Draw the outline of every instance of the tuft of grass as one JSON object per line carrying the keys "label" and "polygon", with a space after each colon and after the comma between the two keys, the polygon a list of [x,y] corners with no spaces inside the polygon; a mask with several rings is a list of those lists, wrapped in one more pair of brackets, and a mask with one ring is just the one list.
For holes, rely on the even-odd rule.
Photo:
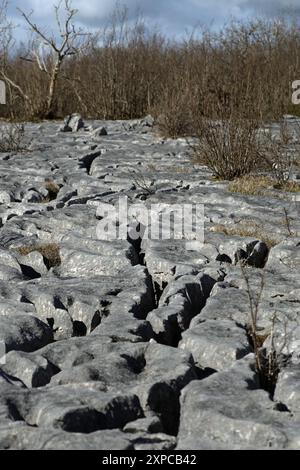
{"label": "tuft of grass", "polygon": [[263,230],[258,224],[252,221],[245,221],[237,224],[229,226],[221,224],[217,224],[210,229],[210,231],[218,233],[222,233],[229,236],[252,237],[264,242],[268,247],[269,249],[277,245],[281,241],[275,239],[270,236],[265,232]]}
{"label": "tuft of grass", "polygon": [[44,186],[48,192],[48,197],[45,198],[45,202],[49,202],[55,200],[60,190],[60,188],[53,180],[47,179],[44,184]]}
{"label": "tuft of grass", "polygon": [[40,244],[36,243],[38,244],[27,246],[23,246],[16,249],[17,252],[22,256],[26,256],[31,253],[35,251],[39,252],[43,257],[45,261],[46,265],[48,269],[61,265],[61,261],[59,245],[55,243],[48,243]]}
{"label": "tuft of grass", "polygon": [[297,182],[293,181],[285,181],[281,183],[278,182],[273,178],[269,176],[259,175],[246,175],[236,179],[229,183],[228,187],[229,191],[235,193],[239,193],[247,195],[264,195],[266,192],[266,190],[275,189],[280,190],[286,192],[291,192],[295,193],[300,192],[300,186]]}
{"label": "tuft of grass", "polygon": [[236,179],[229,183],[228,187],[229,191],[235,193],[239,193],[247,195],[262,195],[265,189],[271,189],[275,182],[271,177],[267,176],[263,176],[247,175]]}
{"label": "tuft of grass", "polygon": [[278,189],[287,192],[296,193],[300,192],[300,185],[295,181],[286,181],[282,183],[281,184],[277,183],[274,185],[274,189]]}

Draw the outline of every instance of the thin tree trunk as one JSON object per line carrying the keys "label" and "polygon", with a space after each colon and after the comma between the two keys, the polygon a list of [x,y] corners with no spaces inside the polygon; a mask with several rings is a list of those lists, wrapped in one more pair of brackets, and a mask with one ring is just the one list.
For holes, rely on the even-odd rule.
{"label": "thin tree trunk", "polygon": [[50,118],[53,113],[53,104],[55,96],[56,87],[57,81],[59,74],[61,65],[61,61],[58,61],[55,66],[52,73],[50,81],[48,96],[47,101],[46,116]]}

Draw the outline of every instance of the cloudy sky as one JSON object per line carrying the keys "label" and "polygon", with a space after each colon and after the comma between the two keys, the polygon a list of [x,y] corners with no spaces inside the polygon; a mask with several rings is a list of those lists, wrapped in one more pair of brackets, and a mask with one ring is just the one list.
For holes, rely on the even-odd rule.
{"label": "cloudy sky", "polygon": [[[262,16],[271,17],[288,10],[293,12],[293,15],[300,14],[300,0],[122,0],[118,2],[129,7],[129,15],[133,16],[137,9],[141,10],[145,19],[151,24],[159,26],[166,35],[173,36],[180,36],[186,31],[191,31],[197,24],[208,25],[217,28],[232,17],[242,19],[252,16]],[[115,0],[73,0],[73,4],[79,11],[78,18],[83,25],[90,28],[94,28],[105,23],[114,9]],[[16,23],[20,25],[18,36],[22,36],[20,16],[15,8],[19,6],[26,12],[33,10],[35,20],[44,26],[51,27],[53,16],[53,5],[58,1],[32,0],[10,0],[9,13]]]}

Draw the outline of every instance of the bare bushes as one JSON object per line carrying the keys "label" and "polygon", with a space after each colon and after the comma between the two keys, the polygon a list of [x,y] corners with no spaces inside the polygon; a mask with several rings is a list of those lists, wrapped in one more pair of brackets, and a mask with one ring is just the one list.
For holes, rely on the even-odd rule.
{"label": "bare bushes", "polygon": [[283,121],[280,126],[280,130],[278,135],[273,135],[270,130],[263,133],[261,137],[261,146],[264,151],[264,159],[268,168],[277,182],[278,186],[283,186],[291,179],[295,155],[295,142],[292,134],[288,127],[287,123]]}
{"label": "bare bushes", "polygon": [[[173,136],[195,132],[194,121],[197,116],[213,119],[222,117],[225,109],[227,115],[238,115],[250,118],[277,119],[291,109],[291,82],[300,76],[300,33],[297,27],[283,21],[255,21],[241,24],[236,21],[217,33],[206,31],[180,42],[168,40],[160,33],[150,29],[140,17],[134,22],[127,20],[126,11],[118,10],[112,18],[110,24],[97,32],[98,42],[93,36],[87,47],[83,47],[89,37],[77,27],[75,13],[69,1],[61,4],[66,6],[75,29],[66,29],[62,21],[62,33],[69,43],[65,48],[51,37],[45,36],[48,46],[36,47],[42,42],[39,28],[35,33],[35,42],[14,50],[14,54],[0,47],[0,76],[6,81],[8,92],[7,106],[2,112],[11,114],[15,118],[41,117],[50,114],[54,117],[79,112],[92,118],[109,119],[139,118],[148,114],[154,114],[159,120],[163,134]],[[31,17],[27,17],[30,26],[34,28]]]}
{"label": "bare bushes", "polygon": [[166,90],[162,98],[160,113],[157,118],[157,123],[161,134],[167,137],[176,138],[180,136],[187,136],[193,134],[194,129],[192,113],[189,104],[189,96],[188,91],[184,91],[176,89],[170,90]]}
{"label": "bare bushes", "polygon": [[260,159],[260,154],[256,136],[257,124],[255,121],[243,119],[243,118],[230,117],[229,119],[224,119],[213,121],[205,119],[201,120],[197,134],[200,142],[193,148],[195,160],[211,169],[216,177],[222,179],[231,180],[249,173],[256,167]]}

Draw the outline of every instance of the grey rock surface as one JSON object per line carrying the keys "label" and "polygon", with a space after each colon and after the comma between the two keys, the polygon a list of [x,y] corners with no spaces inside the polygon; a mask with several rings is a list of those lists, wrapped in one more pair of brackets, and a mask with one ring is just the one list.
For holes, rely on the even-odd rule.
{"label": "grey rock surface", "polygon": [[234,365],[235,361],[240,359],[249,353],[251,349],[246,331],[242,328],[237,326],[236,323],[229,320],[208,320],[188,329],[183,334],[179,346],[183,350],[191,351],[194,359],[196,363],[199,367],[220,370],[226,369]]}
{"label": "grey rock surface", "polygon": [[[170,450],[177,449],[300,449],[299,365],[300,361],[300,237],[299,202],[295,194],[274,190],[261,197],[229,192],[228,183],[214,180],[209,170],[191,163],[186,139],[166,139],[153,132],[155,121],[151,116],[129,121],[84,121],[75,113],[62,122],[26,123],[25,134],[32,143],[29,152],[0,155],[0,449]],[[249,286],[254,299],[260,294],[257,323],[260,344],[266,355],[277,354],[278,366],[273,383],[265,390],[255,367],[251,334],[251,310],[249,300]],[[194,220],[188,220],[183,233],[181,224],[173,224],[169,208],[193,205],[201,209]],[[158,228],[166,238],[151,236]],[[290,231],[284,221],[286,212],[289,218]],[[167,236],[169,222],[173,232]]]}
{"label": "grey rock surface", "polygon": [[40,348],[53,341],[53,333],[51,328],[45,323],[33,316],[19,314],[21,315],[9,316],[5,315],[0,317],[0,322],[1,340],[4,344],[6,351],[8,352],[13,350],[30,352]]}
{"label": "grey rock surface", "polygon": [[259,388],[255,374],[253,357],[248,357],[239,361],[232,367],[224,371],[215,374],[201,381],[193,381],[184,389],[181,399],[181,415],[177,449],[244,449],[299,449],[299,417],[295,416],[288,411],[283,412],[276,408],[276,403],[270,399],[268,393]]}

